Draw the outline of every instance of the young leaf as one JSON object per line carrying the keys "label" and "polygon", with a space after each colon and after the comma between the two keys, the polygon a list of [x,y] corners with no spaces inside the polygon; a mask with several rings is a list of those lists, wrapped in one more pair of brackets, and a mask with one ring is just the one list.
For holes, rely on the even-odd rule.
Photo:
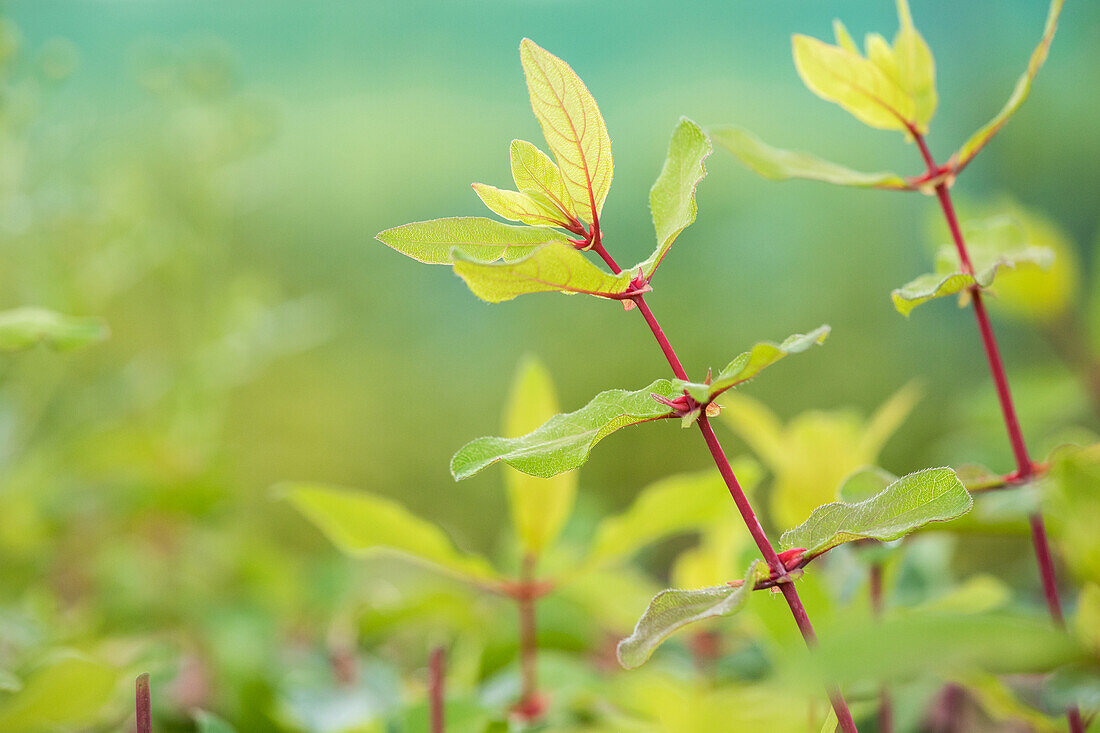
{"label": "young leaf", "polygon": [[501,460],[529,475],[546,478],[577,468],[585,462],[593,446],[612,432],[634,424],[669,416],[669,408],[653,399],[653,394],[671,398],[675,393],[671,380],[660,379],[641,389],[632,391],[618,389],[601,392],[584,407],[574,412],[556,415],[534,431],[520,438],[483,437],[470,442],[461,448],[452,459],[451,471],[457,481],[467,478]]}
{"label": "young leaf", "polygon": [[[572,510],[577,488],[576,473],[570,472],[547,479],[537,478],[507,467],[505,473],[512,519],[525,554],[539,555],[555,541]],[[516,437],[525,435],[559,412],[552,379],[543,364],[534,358],[527,358],[521,363],[514,380],[504,420],[504,431],[509,436]]]}
{"label": "young leaf", "polygon": [[763,177],[773,180],[804,179],[851,187],[893,190],[914,190],[912,185],[898,174],[887,172],[867,173],[853,170],[825,160],[804,152],[783,150],[770,146],[743,129],[732,126],[723,126],[709,129],[711,138],[730,152],[744,165]]}
{"label": "young leaf", "polygon": [[1046,59],[1057,28],[1058,19],[1064,4],[1064,0],[1051,0],[1043,34],[1038,45],[1031,54],[1026,71],[1018,79],[1010,97],[1004,106],[992,120],[972,135],[952,157],[952,166],[956,174],[961,171],[1009,120],[1027,98],[1034,79]]}
{"label": "young leaf", "polygon": [[531,143],[521,140],[513,140],[510,146],[510,156],[512,176],[518,190],[533,196],[537,199],[561,211],[565,219],[575,221],[579,219],[575,204],[565,188],[565,182],[557,165],[544,153]]}
{"label": "young leaf", "polygon": [[742,584],[736,587],[729,585],[693,590],[665,590],[655,596],[637,624],[632,634],[617,645],[617,654],[620,664],[627,669],[634,669],[645,663],[657,647],[675,631],[689,624],[709,618],[734,614],[743,608],[756,582],[768,577],[769,571],[762,561],[756,560],[751,564],[745,574]]}
{"label": "young leaf", "polygon": [[507,262],[516,260],[531,254],[540,245],[553,242],[567,242],[566,234],[548,228],[507,225],[488,218],[476,217],[454,217],[411,223],[386,230],[376,235],[376,239],[411,258],[427,264],[453,264],[455,253],[485,261],[503,260]]}
{"label": "young leaf", "polygon": [[918,129],[926,130],[934,114],[937,103],[937,94],[935,86],[935,66],[931,51],[922,36],[915,29],[907,0],[897,0],[897,9],[900,27],[894,39],[893,52],[899,86],[913,99],[915,111],[915,121]]}
{"label": "young leaf", "polygon": [[528,193],[501,189],[485,184],[475,183],[471,185],[483,203],[492,211],[503,218],[537,226],[563,226],[569,223],[562,212]]}
{"label": "young leaf", "polygon": [[612,181],[613,169],[610,140],[604,121],[595,101],[584,84],[568,64],[525,37],[520,46],[521,60],[527,82],[533,111],[542,128],[549,147],[555,157],[568,194],[580,218],[589,222],[600,214]]}
{"label": "young leaf", "polygon": [[662,538],[702,527],[728,517],[729,498],[721,475],[712,470],[704,472],[669,476],[643,489],[629,508],[621,514],[606,518],[598,525],[589,558],[592,564],[604,564],[626,559],[645,546]]}
{"label": "young leaf", "polygon": [[780,542],[785,547],[806,547],[806,557],[814,557],[840,544],[860,539],[895,540],[932,522],[951,520],[964,514],[972,507],[973,500],[951,468],[936,468],[919,471],[897,480],[879,494],[856,504],[834,502],[817,508],[803,524],[784,533]]}
{"label": "young leaf", "polygon": [[109,334],[109,329],[102,319],[91,317],[75,317],[36,307],[22,307],[17,309],[0,312],[0,351],[12,351],[25,350],[41,343],[58,350],[69,350],[104,340]]}
{"label": "young leaf", "polygon": [[697,185],[706,175],[705,160],[713,150],[710,140],[697,124],[686,118],[681,118],[673,134],[664,166],[650,192],[650,206],[657,238],[657,248],[647,260],[632,270],[641,269],[647,280],[653,274],[679,234],[696,219],[697,211],[695,193]]}
{"label": "young leaf", "polygon": [[559,291],[568,294],[584,293],[600,297],[611,298],[628,290],[633,276],[628,272],[612,275],[601,270],[570,244],[554,242],[537,249],[523,258],[509,262],[487,262],[469,258],[459,250],[454,253],[454,269],[476,296],[490,303],[504,302],[522,294]]}
{"label": "young leaf", "polygon": [[50,660],[26,676],[19,691],[0,700],[0,730],[27,733],[45,733],[64,730],[83,730],[92,727],[110,702],[119,676],[117,669],[81,656],[67,652]]}
{"label": "young leaf", "polygon": [[830,331],[830,326],[824,325],[806,334],[794,334],[779,344],[765,341],[757,343],[750,351],[742,353],[732,360],[709,384],[688,382],[676,380],[675,385],[678,390],[685,390],[700,402],[708,402],[718,395],[736,385],[751,379],[764,369],[791,354],[801,353],[815,344],[823,344]]}
{"label": "young leaf", "polygon": [[852,51],[802,35],[795,35],[792,40],[795,65],[802,80],[810,90],[825,100],[835,102],[864,123],[875,128],[908,132],[907,123],[915,123],[915,108],[913,99],[898,86],[897,82],[873,62]]}
{"label": "young leaf", "polygon": [[364,557],[379,554],[395,554],[464,579],[476,581],[492,580],[498,576],[488,562],[479,556],[461,553],[438,526],[412,514],[402,505],[389,499],[361,492],[314,484],[292,483],[279,486],[279,493],[316,526],[341,550],[353,556]]}

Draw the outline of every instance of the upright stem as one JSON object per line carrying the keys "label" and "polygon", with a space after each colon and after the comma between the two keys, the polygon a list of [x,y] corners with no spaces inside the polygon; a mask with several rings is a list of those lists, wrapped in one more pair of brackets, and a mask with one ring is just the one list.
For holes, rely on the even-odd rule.
{"label": "upright stem", "polygon": [[[537,651],[537,631],[535,605],[536,601],[531,593],[522,593],[518,600],[520,631],[521,693],[519,705],[524,710],[537,708]],[[533,581],[536,558],[528,554],[523,560],[521,575],[521,584],[529,587]]]}
{"label": "upright stem", "polygon": [[136,720],[136,733],[152,733],[150,679],[148,673],[143,673],[137,677],[135,684]]}
{"label": "upright stem", "polygon": [[445,729],[444,703],[445,695],[445,651],[443,647],[436,647],[431,654],[429,662],[429,689],[430,703],[431,733],[444,733]]}
{"label": "upright stem", "polygon": [[[1017,465],[1016,478],[1025,479],[1034,473],[1034,466],[1028,453],[1019,423],[1003,363],[979,287],[973,286],[970,291],[974,311],[999,401],[1009,439]],[[1042,516],[1036,511],[1030,518],[1033,545],[1039,568],[1049,613],[1057,625],[1065,627],[1049,545]],[[934,190],[944,214],[964,272],[973,273],[973,267],[946,182],[941,181]],[[911,130],[931,177],[939,171],[922,135]],[[1072,733],[1084,733],[1083,723],[1078,709],[1072,706],[1066,713]]]}
{"label": "upright stem", "polygon": [[[870,600],[873,614],[876,619],[881,617],[883,609],[882,564],[876,561],[871,565],[869,573]],[[879,733],[893,733],[892,701],[888,687],[884,684],[880,688],[879,694],[880,698],[878,715],[879,727]]]}

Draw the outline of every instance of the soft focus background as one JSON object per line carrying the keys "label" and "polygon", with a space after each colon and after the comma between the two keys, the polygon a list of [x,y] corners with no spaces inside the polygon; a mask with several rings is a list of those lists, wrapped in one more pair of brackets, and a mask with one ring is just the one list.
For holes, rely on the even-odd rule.
{"label": "soft focus background", "polygon": [[[599,300],[541,295],[491,307],[476,300],[447,268],[425,268],[374,241],[375,232],[411,220],[486,213],[468,183],[507,184],[509,140],[543,141],[528,102],[516,48],[525,35],[571,63],[597,98],[611,133],[617,172],[602,224],[606,244],[621,262],[639,260],[653,248],[647,200],[677,117],[747,126],[775,145],[804,149],[862,169],[920,173],[919,155],[896,134],[872,131],[803,89],[790,60],[790,33],[831,36],[830,19],[843,17],[854,35],[896,30],[893,2],[790,0],[719,2],[224,2],[212,0],[25,1],[0,3],[0,308],[31,304],[108,320],[111,339],[78,352],[3,355],[0,366],[0,637],[15,650],[53,643],[104,646],[139,668],[157,668],[172,705],[213,707],[245,729],[267,730],[270,708],[290,710],[319,649],[336,648],[372,574],[338,553],[270,490],[284,479],[314,479],[390,495],[445,526],[462,547],[500,553],[507,509],[499,471],[456,485],[448,474],[448,458],[467,439],[498,430],[506,387],[521,355],[534,352],[551,367],[564,408],[573,410],[602,388],[643,386],[667,370],[641,319]],[[699,218],[664,263],[649,300],[690,371],[699,377],[755,342],[831,323],[828,345],[777,367],[745,390],[786,418],[808,409],[851,408],[866,415],[906,382],[920,380],[924,398],[883,454],[883,465],[896,472],[969,460],[1008,470],[1011,461],[972,318],[945,301],[903,319],[892,310],[889,291],[928,269],[937,236],[932,201],[924,197],[760,180],[719,150],[699,191]],[[1067,426],[1096,427],[1080,355],[1065,344],[1100,344],[1100,305],[1093,275],[1100,179],[1100,4],[1069,0],[1051,56],[1025,106],[955,187],[963,216],[1008,197],[1058,224],[1081,274],[1050,319],[1018,319],[992,306],[1028,438],[1038,446],[1053,445]],[[1039,35],[1047,7],[1036,0],[912,0],[916,22],[935,52],[941,101],[928,142],[941,159],[1001,107]],[[707,456],[695,437],[664,424],[615,435],[582,472],[576,536],[598,515],[623,506],[640,486],[672,471],[707,467]],[[987,551],[985,563],[1020,568],[1022,586],[1034,582],[1026,544]],[[658,575],[668,566],[668,548],[645,557]],[[732,454],[745,448],[727,431]]]}

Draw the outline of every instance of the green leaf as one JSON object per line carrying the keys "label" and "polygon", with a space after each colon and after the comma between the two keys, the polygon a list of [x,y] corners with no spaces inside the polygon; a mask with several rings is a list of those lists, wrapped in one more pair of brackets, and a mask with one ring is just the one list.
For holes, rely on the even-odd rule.
{"label": "green leaf", "polygon": [[550,150],[556,159],[566,190],[580,219],[591,223],[594,214],[598,218],[612,182],[613,168],[610,140],[605,123],[595,101],[584,84],[568,64],[525,37],[520,46],[520,54],[534,113],[542,128]]}
{"label": "green leaf", "polygon": [[603,519],[598,526],[589,559],[593,564],[603,564],[625,560],[643,547],[665,537],[703,527],[729,517],[729,498],[722,476],[713,470],[697,473],[673,475],[649,485],[640,492],[629,509],[619,515]]}
{"label": "green leaf", "polygon": [[719,394],[754,377],[764,369],[788,355],[800,353],[814,345],[823,343],[830,332],[830,326],[824,325],[806,334],[794,334],[779,344],[767,341],[758,343],[749,351],[742,353],[732,360],[709,384],[688,382],[676,380],[675,385],[677,390],[685,390],[698,401],[704,403],[710,401]]}
{"label": "green leaf", "polygon": [[351,490],[313,484],[292,483],[279,486],[277,491],[315,525],[341,550],[353,556],[366,557],[378,554],[395,554],[462,578],[480,581],[496,579],[497,574],[483,557],[460,552],[438,526],[412,514],[404,506],[390,499]]}
{"label": "green leaf", "polygon": [[657,239],[657,248],[649,258],[632,270],[641,269],[647,280],[653,274],[680,233],[695,221],[697,213],[695,193],[698,184],[706,175],[705,160],[713,150],[710,140],[697,124],[686,118],[681,118],[673,134],[663,168],[650,192],[650,206]]}
{"label": "green leaf", "polygon": [[[505,474],[513,523],[525,554],[539,555],[556,540],[572,511],[577,487],[576,473],[570,472],[547,479],[530,476],[509,467]],[[509,437],[524,436],[558,413],[558,405],[551,378],[543,364],[534,358],[527,358],[521,363],[514,380],[504,420],[504,431]]]}
{"label": "green leaf", "polygon": [[522,222],[529,225],[544,226],[563,226],[569,222],[559,210],[528,193],[501,189],[483,183],[475,183],[471,185],[483,203],[493,212],[506,219]]}
{"label": "green leaf", "polygon": [[668,416],[670,409],[653,399],[653,394],[671,398],[675,392],[671,381],[660,378],[642,389],[631,391],[617,389],[601,392],[582,408],[574,412],[556,415],[534,431],[520,438],[483,437],[470,442],[461,448],[452,459],[451,470],[456,480],[468,478],[496,462],[503,461],[529,475],[547,478],[582,466],[594,445],[613,432],[627,426]]}
{"label": "green leaf", "polygon": [[236,729],[218,716],[202,710],[197,710],[194,715],[197,729],[197,733],[235,733]]}
{"label": "green leaf", "polygon": [[709,618],[734,614],[743,608],[756,582],[768,577],[769,571],[762,561],[756,560],[751,564],[745,574],[742,584],[736,587],[729,585],[693,590],[665,590],[655,596],[637,624],[632,634],[618,643],[617,654],[620,664],[627,669],[634,669],[645,663],[657,647],[675,631],[689,624]]}
{"label": "green leaf", "polygon": [[897,0],[897,11],[899,18],[900,28],[894,39],[893,52],[899,87],[913,99],[915,111],[915,123],[919,130],[926,131],[936,109],[937,103],[937,94],[935,86],[935,67],[932,53],[924,39],[915,29],[907,0]]}
{"label": "green leaf", "polygon": [[529,255],[541,245],[552,242],[567,242],[567,236],[550,228],[507,225],[488,218],[476,217],[452,217],[412,223],[386,230],[375,236],[379,241],[412,258],[428,264],[453,264],[455,253],[485,261],[513,261]]}
{"label": "green leaf", "polygon": [[83,729],[95,723],[110,702],[119,677],[118,671],[111,667],[78,655],[66,653],[54,658],[25,677],[22,689],[0,702],[0,730],[27,733]]}
{"label": "green leaf", "polygon": [[854,51],[831,45],[803,35],[794,35],[792,41],[795,65],[802,80],[810,90],[825,100],[835,102],[864,123],[875,128],[909,132],[906,123],[915,122],[915,109],[913,99],[898,86],[897,82],[872,61],[864,58]]}
{"label": "green leaf", "polygon": [[518,190],[533,196],[538,200],[562,212],[565,220],[574,222],[579,220],[575,205],[565,186],[565,182],[557,165],[544,153],[531,143],[523,140],[513,140],[510,146],[510,160],[513,179]]}
{"label": "green leaf", "polygon": [[628,272],[612,275],[601,270],[569,243],[551,243],[539,248],[524,258],[511,262],[486,262],[468,258],[461,252],[454,252],[454,270],[466,283],[472,292],[483,300],[492,303],[504,302],[522,294],[544,292],[581,293],[607,298],[622,294],[629,289],[633,274]]}
{"label": "green leaf", "polygon": [[723,126],[709,129],[711,138],[730,152],[744,165],[763,177],[773,180],[804,179],[851,187],[893,190],[913,190],[913,186],[898,174],[887,172],[867,173],[853,170],[800,151],[790,151],[772,147],[745,130],[734,126]]}
{"label": "green leaf", "polygon": [[1018,79],[1010,97],[1004,106],[992,120],[972,135],[952,157],[952,166],[956,174],[962,171],[977,154],[1004,126],[1025,101],[1029,93],[1033,80],[1046,59],[1057,28],[1058,19],[1064,4],[1064,0],[1051,0],[1043,34],[1038,45],[1031,54],[1026,71]]}
{"label": "green leaf", "polygon": [[57,350],[69,350],[104,340],[109,336],[109,329],[102,319],[91,317],[75,317],[36,307],[23,307],[16,309],[0,312],[0,351],[14,351],[28,349],[39,344],[45,344]]}
{"label": "green leaf", "polygon": [[814,557],[842,543],[862,539],[895,540],[932,522],[945,521],[964,515],[972,506],[973,500],[951,468],[934,468],[916,472],[899,479],[876,496],[855,504],[836,502],[818,507],[803,524],[784,533],[780,539],[784,548],[805,547],[807,557]]}
{"label": "green leaf", "polygon": [[895,475],[876,466],[867,466],[858,469],[847,477],[838,489],[838,494],[841,501],[847,504],[855,504],[869,499],[883,492],[898,479]]}

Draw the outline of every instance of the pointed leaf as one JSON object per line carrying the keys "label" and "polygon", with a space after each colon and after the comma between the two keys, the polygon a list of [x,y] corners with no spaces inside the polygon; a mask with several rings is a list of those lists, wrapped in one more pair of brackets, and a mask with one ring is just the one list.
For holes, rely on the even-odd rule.
{"label": "pointed leaf", "polygon": [[483,203],[492,211],[503,218],[537,226],[564,226],[568,222],[561,212],[527,193],[496,188],[487,184],[475,183],[471,185]]}
{"label": "pointed leaf", "polygon": [[52,659],[25,677],[22,688],[16,693],[5,696],[0,705],[0,730],[27,733],[45,733],[53,731],[86,729],[94,724],[111,701],[119,675],[116,669],[76,654],[66,653]]}
{"label": "pointed leaf", "polygon": [[906,123],[915,121],[914,101],[876,64],[852,51],[802,35],[795,35],[792,40],[795,64],[799,74],[808,88],[823,99],[837,103],[867,125],[877,128],[907,132]]}
{"label": "pointed leaf", "polygon": [[894,39],[893,56],[896,66],[899,86],[913,99],[915,111],[915,120],[917,128],[925,131],[935,112],[938,100],[935,85],[935,68],[933,56],[926,42],[915,28],[907,0],[897,0],[897,10],[899,18],[900,28]]}
{"label": "pointed leaf", "polygon": [[45,344],[57,350],[69,350],[104,340],[109,334],[109,329],[102,319],[91,317],[75,317],[36,307],[24,307],[0,312],[0,351],[11,351],[24,350],[40,344]]}
{"label": "pointed leaf", "polygon": [[532,432],[520,438],[483,437],[470,442],[461,448],[452,459],[451,470],[456,480],[468,478],[496,462],[503,461],[529,475],[547,478],[582,466],[594,445],[613,432],[627,426],[668,416],[670,409],[653,399],[654,394],[669,398],[675,394],[670,380],[660,379],[639,390],[629,391],[617,389],[601,392],[585,406],[575,412],[557,415]]}
{"label": "pointed leaf", "polygon": [[749,597],[756,582],[768,577],[768,571],[763,562],[757,560],[750,565],[744,577],[742,584],[736,587],[729,585],[693,590],[665,590],[655,596],[637,624],[632,634],[620,642],[617,648],[617,654],[620,664],[627,669],[634,669],[645,663],[660,644],[677,630],[689,624],[709,618],[734,614],[742,609]]}
{"label": "pointed leaf", "polygon": [[609,298],[627,291],[633,276],[628,272],[612,275],[601,270],[570,244],[554,242],[539,248],[524,258],[510,262],[486,262],[469,258],[460,250],[453,253],[455,271],[467,284],[471,291],[481,299],[491,303],[498,303],[513,299],[521,294],[558,291],[568,294],[582,293]]}
{"label": "pointed leaf", "polygon": [[791,354],[801,353],[815,344],[823,344],[830,331],[830,326],[824,325],[806,334],[794,334],[779,344],[767,341],[758,343],[749,351],[741,353],[734,359],[708,384],[687,382],[676,379],[676,388],[685,390],[700,402],[707,402],[728,389],[752,378],[764,369]]}
{"label": "pointed leaf", "polygon": [[533,111],[542,128],[549,147],[555,157],[567,191],[581,220],[591,222],[593,214],[598,217],[611,185],[613,170],[610,140],[605,123],[591,94],[570,66],[529,39],[521,41],[520,51]]}
{"label": "pointed leaf", "polygon": [[[572,471],[548,479],[533,477],[506,466],[505,475],[513,524],[525,554],[539,555],[556,540],[572,511],[577,487],[577,475]],[[558,405],[551,378],[543,364],[534,358],[527,358],[521,363],[514,380],[503,427],[507,436],[516,437],[527,434],[558,413]]]}
{"label": "pointed leaf", "polygon": [[1031,54],[1026,72],[1019,77],[1010,97],[1004,106],[993,119],[968,139],[952,158],[955,173],[961,172],[977,154],[1005,125],[1027,98],[1034,79],[1046,59],[1057,28],[1058,19],[1065,0],[1052,0],[1049,9],[1043,34],[1038,45]]}
{"label": "pointed leaf", "polygon": [[899,479],[879,494],[856,504],[837,502],[824,505],[815,510],[807,521],[782,535],[781,543],[785,548],[806,547],[806,557],[814,557],[840,544],[860,539],[895,540],[932,522],[945,521],[964,515],[972,506],[972,499],[951,468],[924,469]]}
{"label": "pointed leaf", "polygon": [[514,261],[530,254],[541,244],[567,241],[566,235],[548,228],[507,225],[488,218],[476,217],[454,217],[411,223],[383,231],[376,236],[379,241],[412,258],[428,264],[453,264],[455,252],[484,261]]}
{"label": "pointed leaf", "polygon": [[576,206],[566,190],[565,182],[557,165],[544,153],[531,143],[521,140],[513,140],[510,146],[510,156],[513,179],[518,190],[529,194],[561,211],[566,220],[578,221]]}
{"label": "pointed leaf", "polygon": [[696,187],[706,174],[705,160],[713,150],[710,140],[697,124],[686,118],[682,118],[673,134],[664,166],[650,192],[650,206],[657,237],[657,248],[648,259],[632,270],[641,269],[645,277],[649,278],[657,268],[679,234],[696,219],[697,207],[695,196]]}
{"label": "pointed leaf", "polygon": [[773,180],[804,179],[851,187],[893,190],[914,190],[913,186],[898,174],[887,172],[859,172],[803,152],[783,150],[770,146],[743,129],[732,126],[723,126],[710,129],[711,138],[730,152],[744,165],[763,177]]}
{"label": "pointed leaf", "polygon": [[834,19],[833,26],[836,45],[843,49],[855,54],[859,53],[858,49],[853,39],[844,24],[838,19]]}
{"label": "pointed leaf", "polygon": [[327,486],[301,483],[291,483],[280,486],[278,490],[293,506],[315,525],[341,550],[353,556],[366,557],[378,554],[395,554],[467,580],[482,581],[496,578],[497,574],[483,557],[460,552],[438,526],[412,514],[403,505],[390,499],[361,492]]}

